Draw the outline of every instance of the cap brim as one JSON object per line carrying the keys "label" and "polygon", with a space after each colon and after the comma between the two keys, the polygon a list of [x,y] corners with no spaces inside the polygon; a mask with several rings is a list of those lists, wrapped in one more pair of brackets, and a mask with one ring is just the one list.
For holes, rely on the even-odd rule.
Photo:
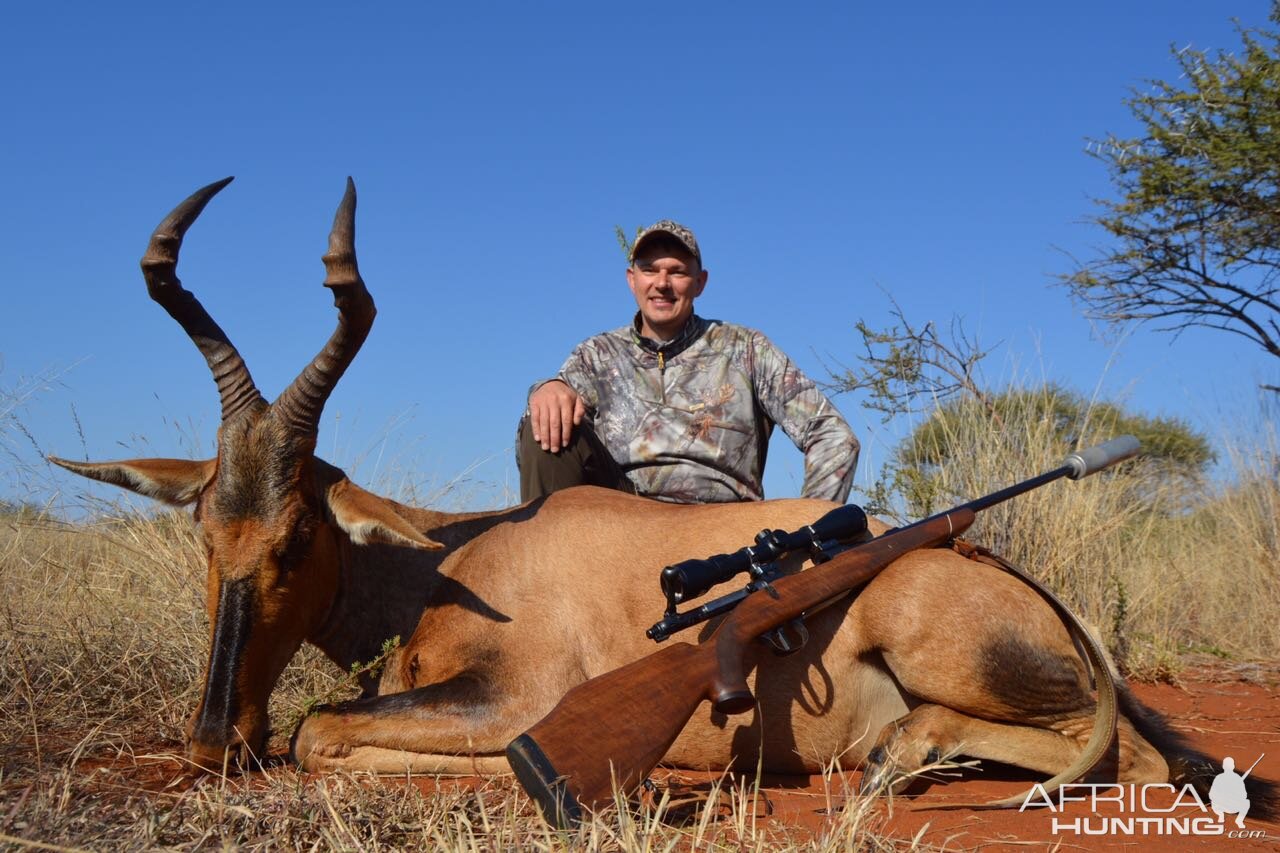
{"label": "cap brim", "polygon": [[653,238],[663,236],[669,237],[684,248],[691,256],[701,264],[700,253],[692,249],[675,233],[663,230],[650,230],[639,237],[632,245],[629,257],[630,262],[634,262],[642,246]]}

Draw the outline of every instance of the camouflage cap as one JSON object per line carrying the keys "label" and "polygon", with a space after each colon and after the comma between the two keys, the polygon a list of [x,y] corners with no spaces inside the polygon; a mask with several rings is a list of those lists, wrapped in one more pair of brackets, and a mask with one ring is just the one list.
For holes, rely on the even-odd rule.
{"label": "camouflage cap", "polygon": [[673,237],[689,251],[701,267],[702,261],[699,247],[692,231],[686,227],[674,221],[663,219],[642,230],[633,243],[629,259],[634,262],[641,245],[648,239],[657,235],[665,234]]}

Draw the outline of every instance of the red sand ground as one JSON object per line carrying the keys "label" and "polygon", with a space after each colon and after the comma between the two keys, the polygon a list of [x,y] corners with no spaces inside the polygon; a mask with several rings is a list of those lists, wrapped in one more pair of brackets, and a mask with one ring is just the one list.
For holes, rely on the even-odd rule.
{"label": "red sand ground", "polygon": [[[1023,793],[1041,778],[1015,768],[995,766],[983,773],[965,772],[961,779],[932,784],[914,796],[900,798],[878,809],[885,819],[883,829],[893,836],[910,839],[923,829],[923,842],[954,850],[1039,850],[1043,849],[1164,851],[1199,850],[1280,850],[1280,824],[1245,818],[1247,831],[1266,833],[1259,838],[1201,837],[1178,835],[1088,836],[1067,831],[1053,832],[1053,814],[1044,809],[984,811],[917,808],[933,804],[982,802]],[[1133,685],[1138,698],[1161,713],[1196,748],[1218,761],[1232,755],[1241,774],[1264,752],[1253,774],[1280,782],[1280,694],[1275,673],[1259,670],[1197,670],[1183,676],[1181,685]],[[774,819],[817,826],[825,806],[821,777],[812,777],[803,788],[773,786],[768,791]],[[1099,817],[1125,817],[1118,804],[1103,804],[1095,815],[1083,803],[1071,805],[1057,815],[1061,824],[1074,825],[1076,818],[1091,818],[1097,828]],[[1182,800],[1186,806],[1170,813],[1177,817],[1207,817],[1217,821],[1213,812],[1201,813],[1191,800]],[[1172,807],[1173,794],[1152,792],[1147,803],[1156,809]],[[855,786],[859,773],[848,773],[845,784]],[[1128,816],[1160,816],[1158,812],[1138,812]],[[1236,829],[1229,815],[1226,830]]]}
{"label": "red sand ground", "polygon": [[[1219,850],[1235,851],[1280,850],[1280,823],[1265,823],[1250,815],[1245,828],[1259,837],[1163,835],[1146,834],[1094,836],[1054,830],[1054,814],[1045,809],[1012,810],[928,809],[929,805],[982,802],[1023,793],[1041,778],[1016,768],[994,765],[984,771],[962,771],[960,777],[918,782],[919,790],[877,805],[865,824],[880,833],[906,840],[919,836],[923,844],[946,850],[1116,850],[1149,851]],[[1162,713],[1176,731],[1216,761],[1232,755],[1240,773],[1265,752],[1253,774],[1280,783],[1280,668],[1272,667],[1201,668],[1182,674],[1179,685],[1133,685],[1137,698]],[[860,775],[856,770],[825,780],[821,777],[767,777],[757,819],[819,832],[857,786]],[[83,772],[104,766],[123,772],[137,788],[173,793],[186,788],[172,759],[157,758],[132,760],[86,760],[77,765]],[[1159,811],[1124,813],[1117,804],[1104,804],[1095,815],[1085,803],[1074,803],[1056,815],[1061,823],[1073,825],[1077,817],[1097,822],[1100,817],[1161,817]],[[675,793],[697,797],[705,792],[709,776],[660,772],[655,777]],[[1211,812],[1201,813],[1193,801],[1185,799],[1171,814],[1180,819],[1199,817],[1217,820]],[[418,786],[428,794],[437,784],[470,788],[481,783],[476,778],[435,782],[424,779]],[[1154,809],[1172,808],[1173,794],[1156,791],[1147,800]],[[1225,830],[1235,829],[1228,815]]]}

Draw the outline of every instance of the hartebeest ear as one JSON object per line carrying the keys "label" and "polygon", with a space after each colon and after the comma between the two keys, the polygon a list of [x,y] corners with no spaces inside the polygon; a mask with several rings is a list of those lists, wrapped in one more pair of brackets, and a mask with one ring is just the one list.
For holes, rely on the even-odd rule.
{"label": "hartebeest ear", "polygon": [[330,487],[327,492],[328,505],[335,521],[350,537],[356,544],[390,544],[430,550],[443,549],[444,545],[425,536],[400,515],[391,501],[361,489],[349,480],[343,479]]}
{"label": "hartebeest ear", "polygon": [[214,459],[199,461],[161,458],[128,460],[98,463],[71,461],[49,456],[48,461],[85,477],[121,487],[175,506],[183,506],[194,502],[214,475],[216,464]]}

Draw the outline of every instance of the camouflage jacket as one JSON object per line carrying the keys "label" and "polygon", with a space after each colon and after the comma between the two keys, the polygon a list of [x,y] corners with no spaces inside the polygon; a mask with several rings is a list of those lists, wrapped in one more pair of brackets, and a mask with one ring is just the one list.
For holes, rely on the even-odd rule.
{"label": "camouflage jacket", "polygon": [[637,324],[596,335],[575,347],[557,376],[581,396],[595,431],[641,495],[672,502],[697,503],[763,499],[762,477],[769,438],[776,423],[806,456],[802,496],[844,502],[850,489],[860,447],[851,429],[835,407],[797,367],[759,331],[694,315],[677,339],[661,344],[640,335]]}

